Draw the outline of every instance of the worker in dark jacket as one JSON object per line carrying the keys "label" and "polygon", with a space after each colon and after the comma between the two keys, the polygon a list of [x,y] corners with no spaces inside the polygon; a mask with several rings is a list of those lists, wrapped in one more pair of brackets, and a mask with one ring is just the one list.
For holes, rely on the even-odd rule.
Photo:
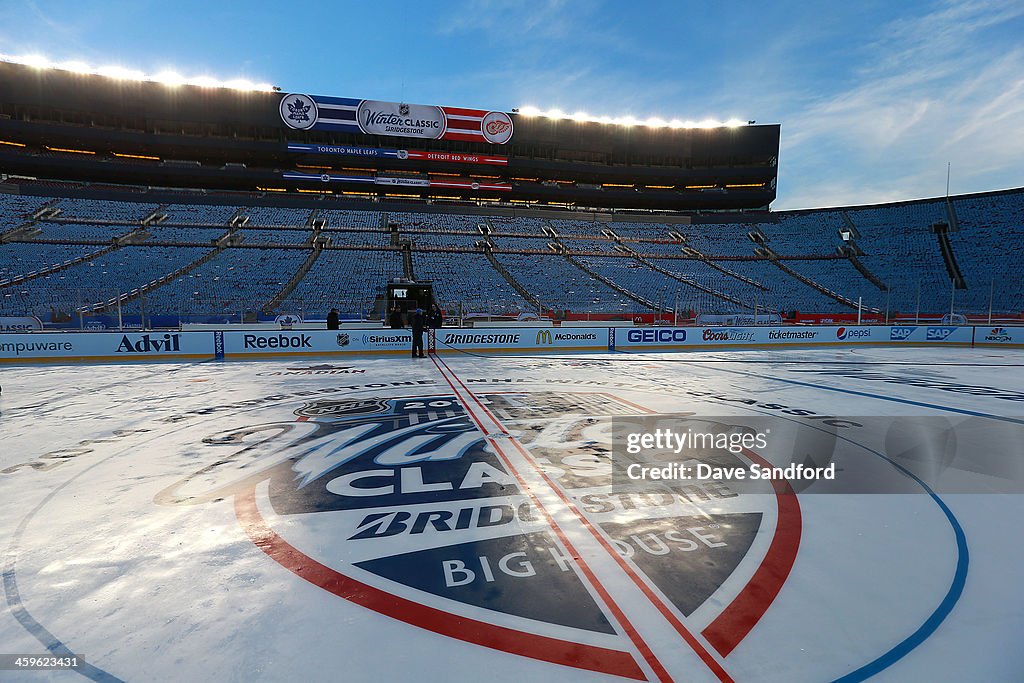
{"label": "worker in dark jacket", "polygon": [[388,324],[391,329],[399,329],[403,328],[402,313],[397,305],[392,307],[391,311],[388,318]]}
{"label": "worker in dark jacket", "polygon": [[338,330],[340,326],[339,317],[339,313],[336,308],[332,308],[327,317],[327,330]]}
{"label": "worker in dark jacket", "polygon": [[436,329],[440,329],[443,325],[443,321],[444,319],[443,314],[437,303],[433,303],[429,312],[427,315],[427,324],[429,328]]}
{"label": "worker in dark jacket", "polygon": [[426,325],[426,321],[423,309],[417,308],[410,322],[412,330],[412,357],[424,358],[423,347],[423,333]]}

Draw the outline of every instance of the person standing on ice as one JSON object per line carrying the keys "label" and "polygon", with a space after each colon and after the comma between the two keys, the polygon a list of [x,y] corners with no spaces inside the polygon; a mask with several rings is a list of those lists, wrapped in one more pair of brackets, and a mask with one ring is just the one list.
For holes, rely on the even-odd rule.
{"label": "person standing on ice", "polygon": [[328,313],[326,321],[328,330],[338,330],[340,326],[339,316],[339,312],[336,308],[332,308],[330,312]]}
{"label": "person standing on ice", "polygon": [[436,302],[431,304],[431,308],[427,316],[428,327],[432,329],[440,329],[443,325],[443,319],[444,321],[443,313]]}
{"label": "person standing on ice", "polygon": [[394,305],[389,315],[388,322],[391,329],[400,329],[403,327],[402,320],[402,314],[397,305]]}
{"label": "person standing on ice", "polygon": [[[410,323],[412,330],[412,357],[424,358],[423,347],[423,334],[426,323],[423,308],[417,308],[414,315],[411,318]],[[417,348],[419,353],[417,354]]]}

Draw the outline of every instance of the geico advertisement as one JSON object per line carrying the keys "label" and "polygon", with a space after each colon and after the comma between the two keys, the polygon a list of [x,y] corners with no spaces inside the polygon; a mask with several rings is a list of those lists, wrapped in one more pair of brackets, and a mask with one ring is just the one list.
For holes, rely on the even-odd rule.
{"label": "geico advertisement", "polygon": [[607,349],[608,332],[607,328],[475,328],[462,330],[437,330],[436,350],[440,352],[449,349],[501,349],[505,348],[526,349],[565,348]]}
{"label": "geico advertisement", "polygon": [[412,334],[408,329],[340,330],[289,331],[244,331],[224,333],[224,352],[226,356],[253,354],[302,354],[410,350],[412,343]]}
{"label": "geico advertisement", "polygon": [[616,347],[632,347],[641,346],[656,347],[690,345],[698,343],[694,340],[699,338],[701,328],[653,327],[645,328],[615,328],[615,341]]}
{"label": "geico advertisement", "polygon": [[0,335],[0,359],[11,360],[41,358],[123,358],[128,359],[142,357],[150,358],[191,356],[213,358],[213,332],[135,332],[129,333],[115,332],[93,333],[80,333],[40,334],[18,334]]}
{"label": "geico advertisement", "polygon": [[888,328],[868,327],[795,326],[787,327],[762,326],[758,327],[719,327],[690,328],[658,327],[634,328],[616,331],[616,345],[624,347],[732,346],[755,345],[808,345],[830,343],[875,343],[888,341]]}

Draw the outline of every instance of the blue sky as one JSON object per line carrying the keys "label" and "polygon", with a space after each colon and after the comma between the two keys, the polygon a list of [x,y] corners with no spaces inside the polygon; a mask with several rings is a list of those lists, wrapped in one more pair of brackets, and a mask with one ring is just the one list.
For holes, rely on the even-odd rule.
{"label": "blue sky", "polygon": [[290,91],[508,110],[522,105],[599,115],[722,120],[733,118],[783,124],[777,209],[877,202],[941,195],[945,190],[947,161],[952,163],[951,192],[960,193],[1024,186],[1024,1],[971,0],[820,2],[603,2],[596,0],[319,2],[92,0],[0,0],[0,54],[41,54],[55,61],[78,60],[95,65],[117,64],[151,73],[165,70],[268,82]]}

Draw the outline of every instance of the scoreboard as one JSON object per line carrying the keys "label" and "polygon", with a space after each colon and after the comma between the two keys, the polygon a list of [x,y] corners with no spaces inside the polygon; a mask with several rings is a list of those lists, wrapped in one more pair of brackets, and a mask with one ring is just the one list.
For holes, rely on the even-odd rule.
{"label": "scoreboard", "polygon": [[404,314],[419,308],[428,310],[433,301],[432,283],[388,283],[387,288],[386,304],[388,313],[396,307]]}

